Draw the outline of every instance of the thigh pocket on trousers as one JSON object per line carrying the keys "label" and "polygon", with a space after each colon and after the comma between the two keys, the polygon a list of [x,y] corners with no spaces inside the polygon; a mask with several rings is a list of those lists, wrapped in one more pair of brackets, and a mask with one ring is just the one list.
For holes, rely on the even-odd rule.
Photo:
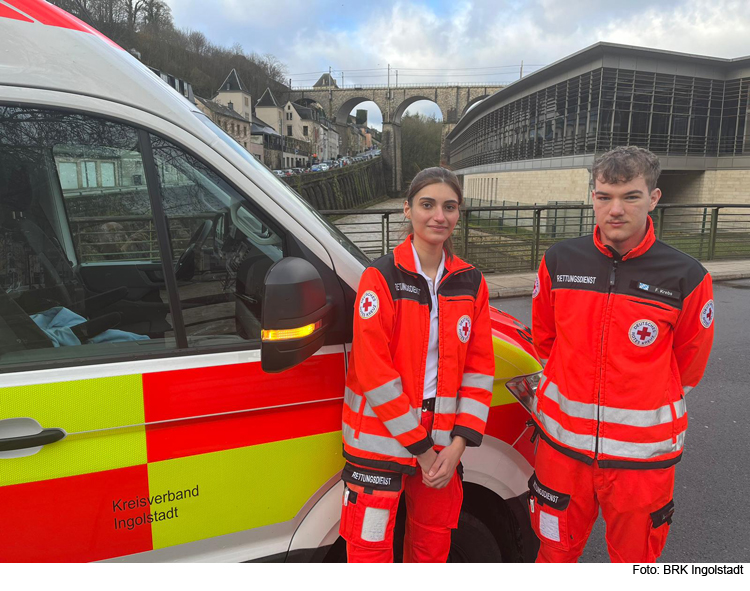
{"label": "thigh pocket on trousers", "polygon": [[666,524],[671,524],[674,511],[674,503],[671,499],[665,506],[650,514],[653,528],[656,529]]}
{"label": "thigh pocket on trousers", "polygon": [[532,526],[538,538],[543,542],[551,547],[566,551],[570,549],[570,538],[568,524],[568,508],[570,501],[570,496],[556,491],[544,485],[537,478],[534,473],[529,481],[529,509]]}
{"label": "thigh pocket on trousers", "polygon": [[345,483],[344,496],[339,534],[347,541],[357,546],[376,549],[389,548],[393,542],[393,532],[400,493],[391,491],[374,491],[366,492],[359,486],[352,487],[361,490],[354,490]]}

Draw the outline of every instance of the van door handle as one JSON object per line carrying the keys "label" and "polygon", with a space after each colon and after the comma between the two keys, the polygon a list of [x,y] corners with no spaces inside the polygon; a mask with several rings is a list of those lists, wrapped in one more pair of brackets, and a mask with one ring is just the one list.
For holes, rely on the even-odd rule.
{"label": "van door handle", "polygon": [[64,438],[67,434],[64,430],[57,428],[47,428],[36,434],[4,438],[0,438],[0,452],[7,451],[11,451],[42,446],[56,442]]}

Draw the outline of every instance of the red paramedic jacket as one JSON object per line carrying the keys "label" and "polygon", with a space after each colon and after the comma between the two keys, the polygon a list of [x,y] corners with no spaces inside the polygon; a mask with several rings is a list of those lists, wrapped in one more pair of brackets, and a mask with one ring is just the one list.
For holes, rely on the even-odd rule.
{"label": "red paramedic jacket", "polygon": [[542,437],[561,452],[590,464],[596,459],[601,467],[626,468],[653,468],[671,466],[681,458],[688,419],[684,395],[700,381],[709,358],[714,332],[714,306],[711,276],[698,261],[656,239],[649,217],[646,238],[622,257],[601,242],[598,226],[593,235],[564,241],[549,248],[542,260],[533,294],[533,342],[545,367],[534,404],[534,418]]}
{"label": "red paramedic jacket", "polygon": [[481,443],[491,402],[495,368],[487,287],[481,272],[457,257],[446,257],[444,274],[437,289],[439,305],[439,352],[437,391],[432,432],[428,432],[420,423],[429,336],[431,298],[426,280],[416,272],[410,237],[391,253],[379,259],[366,269],[360,281],[354,318],[353,340],[346,385],[343,418],[344,456],[351,464],[414,474],[417,456],[434,446],[448,446],[455,436],[463,436],[471,447]]}

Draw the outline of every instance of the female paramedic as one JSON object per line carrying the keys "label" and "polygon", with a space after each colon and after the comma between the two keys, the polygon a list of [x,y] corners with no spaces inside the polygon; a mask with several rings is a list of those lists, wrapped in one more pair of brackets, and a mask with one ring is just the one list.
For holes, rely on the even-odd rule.
{"label": "female paramedic", "polygon": [[405,490],[407,514],[403,562],[446,562],[450,551],[451,529],[456,529],[463,497],[459,463],[466,446],[480,446],[492,398],[494,367],[487,286],[481,272],[453,254],[450,238],[459,217],[462,191],[456,176],[446,169],[436,167],[422,170],[411,183],[403,209],[412,233],[393,252],[375,261],[362,275],[357,293],[352,347],[343,412],[343,430],[345,465],[342,476],[345,485],[340,530],[346,542],[349,562],[392,562],[394,526],[400,496]]}

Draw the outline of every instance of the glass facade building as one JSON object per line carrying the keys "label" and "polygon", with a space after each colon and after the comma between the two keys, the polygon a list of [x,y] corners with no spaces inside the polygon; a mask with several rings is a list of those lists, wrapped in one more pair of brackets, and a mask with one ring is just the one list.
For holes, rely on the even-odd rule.
{"label": "glass facade building", "polygon": [[[657,52],[636,48],[624,48],[629,57],[625,59],[608,59],[606,54],[598,60],[600,67],[583,68],[569,57],[528,77],[535,82],[514,92],[517,83],[501,91],[471,111],[449,136],[449,164],[454,170],[518,161],[600,154],[618,145],[638,145],[661,155],[705,158],[750,155],[750,145],[747,141],[747,117],[750,71],[747,77],[738,63],[745,60],[723,60],[711,58],[694,58],[701,65],[691,69],[701,75],[688,75],[691,56],[659,52],[656,59],[638,59],[631,57],[639,52],[650,58]],[[599,44],[580,53],[615,53],[619,47]],[[545,76],[546,69],[553,69],[552,75]],[[597,61],[589,59],[589,66],[596,65]],[[570,70],[566,76],[565,69],[569,60]],[[620,67],[606,67],[609,62]],[[541,82],[550,77],[549,85]]]}

